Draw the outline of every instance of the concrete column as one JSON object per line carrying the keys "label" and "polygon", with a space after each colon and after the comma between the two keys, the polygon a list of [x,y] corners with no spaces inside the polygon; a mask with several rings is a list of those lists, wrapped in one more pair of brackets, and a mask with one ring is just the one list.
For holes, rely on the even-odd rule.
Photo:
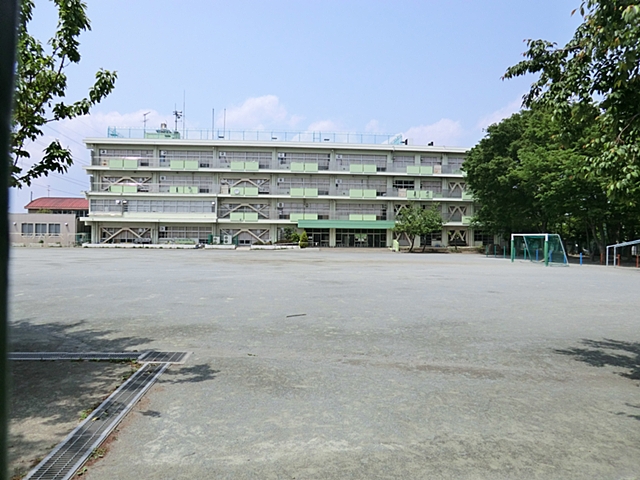
{"label": "concrete column", "polygon": [[151,228],[151,240],[153,244],[158,244],[159,242],[159,224],[154,224]]}
{"label": "concrete column", "polygon": [[336,245],[336,229],[334,228],[330,228],[329,231],[329,246],[331,247],[335,247]]}
{"label": "concrete column", "polygon": [[98,223],[94,222],[92,223],[91,224],[91,243],[99,243],[100,241],[100,226]]}
{"label": "concrete column", "polygon": [[391,229],[387,229],[386,232],[386,243],[387,247],[391,247],[392,246],[393,238],[393,232]]}
{"label": "concrete column", "polygon": [[275,244],[275,243],[278,239],[278,225],[276,224],[271,224],[269,227],[269,238],[271,242]]}

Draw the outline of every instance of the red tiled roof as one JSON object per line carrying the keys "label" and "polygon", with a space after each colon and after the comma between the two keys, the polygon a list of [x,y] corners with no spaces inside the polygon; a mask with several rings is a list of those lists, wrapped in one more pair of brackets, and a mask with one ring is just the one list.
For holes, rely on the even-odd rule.
{"label": "red tiled roof", "polygon": [[45,197],[44,197],[33,200],[23,208],[29,210],[38,209],[59,210],[89,210],[88,199],[80,198]]}

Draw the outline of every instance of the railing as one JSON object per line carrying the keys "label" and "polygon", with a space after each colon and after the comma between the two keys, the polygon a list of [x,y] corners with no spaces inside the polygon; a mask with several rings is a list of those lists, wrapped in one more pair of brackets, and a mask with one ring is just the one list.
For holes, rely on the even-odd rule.
{"label": "railing", "polygon": [[219,186],[212,183],[203,183],[188,185],[178,185],[143,183],[144,184],[128,183],[92,183],[91,192],[117,193],[124,194],[147,193],[161,193],[184,194],[218,194],[220,190]]}
{"label": "railing", "polygon": [[155,139],[166,139],[211,140],[276,142],[333,143],[372,144],[387,144],[396,145],[403,144],[402,134],[347,133],[343,132],[299,131],[290,132],[286,131],[215,130],[197,130],[193,129],[178,131],[172,131],[168,129],[162,129],[158,130],[133,127],[108,127],[107,136],[114,138],[140,139],[144,138]]}

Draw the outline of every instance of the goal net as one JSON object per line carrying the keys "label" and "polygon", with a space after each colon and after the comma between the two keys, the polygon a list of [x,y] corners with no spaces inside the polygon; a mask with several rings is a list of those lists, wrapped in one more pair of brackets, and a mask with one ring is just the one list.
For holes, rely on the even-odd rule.
{"label": "goal net", "polygon": [[527,260],[533,262],[543,263],[546,265],[568,265],[566,253],[560,235],[556,234],[543,234],[511,234],[511,261],[518,259]]}

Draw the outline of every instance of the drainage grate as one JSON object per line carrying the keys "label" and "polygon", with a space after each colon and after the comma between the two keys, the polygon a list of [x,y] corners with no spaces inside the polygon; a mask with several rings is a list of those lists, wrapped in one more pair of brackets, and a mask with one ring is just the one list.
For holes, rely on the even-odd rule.
{"label": "drainage grate", "polygon": [[188,357],[190,353],[188,352],[168,352],[148,351],[140,356],[138,360],[142,362],[149,363],[167,363],[180,364],[185,362]]}
{"label": "drainage grate", "polygon": [[98,447],[124,416],[167,368],[167,363],[154,365],[146,363],[110,396],[93,412],[60,444],[39,464],[24,479],[45,480],[69,480],[88,458],[94,449]]}
{"label": "drainage grate", "polygon": [[64,360],[85,360],[89,361],[93,360],[97,361],[104,360],[137,360],[144,352],[10,352],[8,355],[9,360],[20,361],[41,361]]}

